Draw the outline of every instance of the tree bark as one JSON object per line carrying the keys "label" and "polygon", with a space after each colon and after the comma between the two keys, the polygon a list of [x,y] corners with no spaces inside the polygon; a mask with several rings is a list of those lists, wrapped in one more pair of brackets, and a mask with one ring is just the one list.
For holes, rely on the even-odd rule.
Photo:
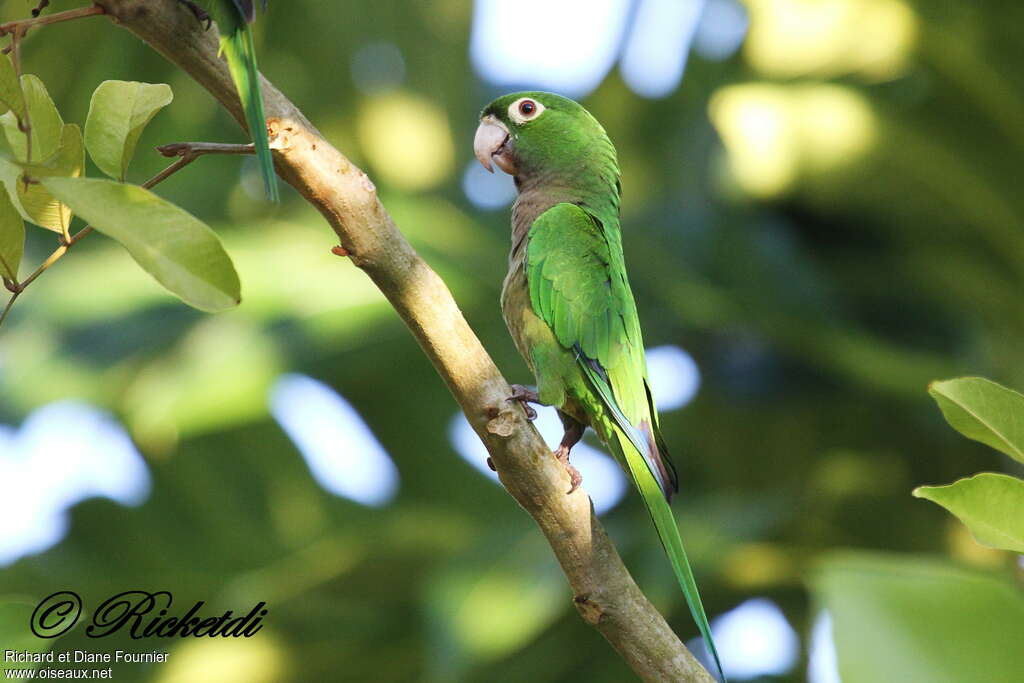
{"label": "tree bark", "polygon": [[[277,173],[322,213],[354,263],[372,279],[400,315],[452,393],[488,451],[505,488],[536,521],[558,559],[574,593],[574,604],[585,621],[598,629],[642,680],[709,683],[714,680],[689,652],[636,585],[596,517],[587,494],[581,489],[568,496],[568,477],[516,402],[509,402],[510,387],[468,325],[443,280],[416,254],[379,201],[373,181],[319,134],[298,109],[270,82],[261,77],[267,120]],[[193,15],[176,0],[95,0],[114,22],[137,36],[205,87],[245,129],[245,119],[225,62],[219,57],[216,28],[205,31]]]}

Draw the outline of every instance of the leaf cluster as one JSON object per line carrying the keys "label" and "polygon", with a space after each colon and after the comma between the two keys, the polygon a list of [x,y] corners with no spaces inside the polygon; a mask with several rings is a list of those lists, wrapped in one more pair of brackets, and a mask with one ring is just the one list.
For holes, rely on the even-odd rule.
{"label": "leaf cluster", "polygon": [[[93,93],[84,129],[73,123],[65,123],[41,79],[31,74],[20,76],[8,56],[0,54],[0,105],[7,109],[0,118],[0,179],[6,192],[0,192],[0,272],[8,289],[17,296],[28,284],[90,230],[97,230],[120,243],[144,271],[190,306],[206,311],[221,311],[239,304],[240,284],[235,268],[216,234],[205,223],[142,186],[127,182],[128,170],[142,132],[155,115],[174,99],[169,85],[112,80],[102,82]],[[25,247],[25,222],[58,233],[59,249],[29,278],[18,280]],[[111,179],[84,177],[86,151],[98,169]],[[70,229],[75,214],[90,224],[72,236]]]}
{"label": "leaf cluster", "polygon": [[[915,496],[930,500],[946,508],[962,521],[980,543],[995,548],[1024,554],[1024,480],[1001,473],[983,472],[944,486],[920,486],[913,491]],[[949,424],[966,437],[994,448],[1024,464],[1024,395],[981,377],[966,377],[932,383],[929,390]]]}

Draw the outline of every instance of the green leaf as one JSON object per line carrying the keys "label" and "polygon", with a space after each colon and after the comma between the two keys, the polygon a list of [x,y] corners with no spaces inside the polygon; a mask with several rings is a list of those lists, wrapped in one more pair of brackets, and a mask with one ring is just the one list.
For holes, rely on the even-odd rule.
{"label": "green leaf", "polygon": [[[60,149],[64,124],[61,117],[41,80],[34,75],[28,74],[21,77],[21,84],[30,117],[32,142],[31,161],[47,161]],[[27,154],[26,135],[19,129],[16,115],[13,111],[9,111],[0,118],[0,127],[6,140],[8,149],[17,161],[28,161]]]}
{"label": "green leaf", "polygon": [[24,249],[25,233],[23,220],[14,206],[6,192],[0,191],[0,274],[13,281],[18,282],[18,270]]}
{"label": "green leaf", "polygon": [[24,110],[24,97],[12,62],[9,56],[5,54],[0,54],[0,104],[5,112],[10,110],[21,114]]}
{"label": "green leaf", "polygon": [[101,171],[114,179],[123,181],[138,140],[144,128],[157,112],[172,101],[173,93],[169,85],[113,80],[109,80],[100,84],[93,93],[85,126],[85,143],[91,157]]}
{"label": "green leaf", "polygon": [[997,575],[962,569],[944,562],[909,556],[857,553],[832,554],[811,577],[816,601],[831,614],[840,679],[845,683],[878,683],[883,680],[904,683],[954,683],[1019,680],[1024,667],[1024,649],[1021,645],[1021,628],[1024,623],[1024,594],[1012,581]]}
{"label": "green leaf", "polygon": [[193,307],[212,312],[231,308],[240,302],[240,284],[233,265],[215,233],[206,225],[185,211],[141,187],[97,179],[52,177],[41,180],[43,186],[96,229],[121,243],[141,267],[165,287]]}
{"label": "green leaf", "polygon": [[937,402],[948,423],[963,435],[992,447],[1024,463],[1024,395],[986,379],[977,377],[966,377],[950,380],[933,382],[929,387],[929,392]]}
{"label": "green leaf", "polygon": [[970,530],[978,542],[996,548],[1024,554],[1024,481],[1007,475],[994,473],[982,473],[944,486],[922,486],[915,489],[912,495],[932,501],[944,507],[958,517]]}
{"label": "green leaf", "polygon": [[[8,195],[15,198],[14,207],[26,220],[59,233],[63,232],[70,224],[71,210],[55,198],[37,181],[42,178],[55,176],[76,177],[82,175],[84,164],[84,147],[80,128],[74,124],[64,124],[61,149],[48,163],[20,164],[0,158],[0,179],[6,187]],[[33,181],[26,184],[26,178]]]}

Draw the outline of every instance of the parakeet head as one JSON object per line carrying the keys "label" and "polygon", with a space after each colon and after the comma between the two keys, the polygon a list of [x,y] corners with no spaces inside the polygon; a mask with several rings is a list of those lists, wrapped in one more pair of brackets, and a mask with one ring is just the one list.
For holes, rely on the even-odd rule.
{"label": "parakeet head", "polygon": [[484,108],[474,141],[474,151],[483,166],[493,172],[492,164],[520,180],[542,173],[551,177],[583,175],[619,176],[614,148],[603,128],[589,112],[573,100],[548,92],[518,92],[498,98]]}

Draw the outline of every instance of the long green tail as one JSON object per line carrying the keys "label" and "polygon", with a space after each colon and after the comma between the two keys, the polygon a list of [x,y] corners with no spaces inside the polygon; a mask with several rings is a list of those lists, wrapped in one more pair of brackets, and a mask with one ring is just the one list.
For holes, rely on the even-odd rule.
{"label": "long green tail", "polygon": [[614,425],[612,429],[614,437],[609,440],[610,447],[616,451],[620,461],[626,464],[634,482],[640,492],[656,528],[660,540],[669,559],[692,616],[714,661],[722,681],[726,680],[698,589],[669,503],[644,458],[626,434]]}
{"label": "long green tail", "polygon": [[232,78],[236,86],[245,115],[248,128],[252,137],[267,197],[276,202],[279,198],[275,172],[267,135],[264,112],[252,30],[243,20],[236,28],[221,37],[221,49],[227,61]]}

